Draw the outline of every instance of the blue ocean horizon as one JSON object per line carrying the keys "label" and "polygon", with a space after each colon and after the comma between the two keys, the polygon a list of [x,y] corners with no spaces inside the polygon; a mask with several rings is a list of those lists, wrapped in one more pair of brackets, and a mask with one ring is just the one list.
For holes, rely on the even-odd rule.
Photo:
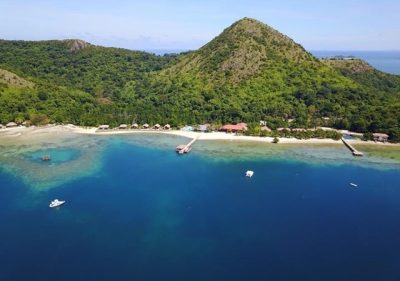
{"label": "blue ocean horizon", "polygon": [[[90,175],[68,181],[49,189],[38,191],[20,178],[21,174],[0,169],[0,212],[3,216],[0,234],[0,280],[154,280],[381,280],[398,280],[400,276],[399,262],[400,258],[399,222],[400,212],[400,174],[397,166],[392,169],[378,169],[373,166],[359,166],[348,163],[319,162],[311,158],[301,161],[285,157],[266,156],[258,157],[229,157],[201,154],[195,150],[188,155],[179,156],[167,145],[154,145],[162,142],[149,138],[134,143],[128,137],[103,140],[107,146],[99,156],[100,168]],[[53,149],[54,157],[62,160],[53,165],[66,165],[80,157],[75,147],[60,148],[60,155]],[[50,209],[47,204],[55,198],[66,200],[66,204],[58,209]],[[255,173],[252,178],[246,178],[243,173],[251,168]],[[43,166],[50,174],[53,166]],[[350,182],[358,183],[358,188],[350,187]],[[32,151],[33,158],[37,158],[38,152]]]}
{"label": "blue ocean horizon", "polygon": [[394,51],[350,51],[336,50],[330,51],[316,50],[312,50],[311,53],[318,58],[322,58],[338,56],[352,56],[366,61],[375,68],[381,71],[393,74],[400,75],[400,51],[392,50]]}

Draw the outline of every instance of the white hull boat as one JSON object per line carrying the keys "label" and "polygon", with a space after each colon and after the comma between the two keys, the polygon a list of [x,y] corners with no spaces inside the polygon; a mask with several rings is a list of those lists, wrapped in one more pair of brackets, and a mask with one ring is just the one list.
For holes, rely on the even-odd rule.
{"label": "white hull boat", "polygon": [[61,201],[57,199],[56,199],[52,201],[51,202],[49,206],[51,208],[53,208],[58,207],[64,204],[65,202],[66,201]]}
{"label": "white hull boat", "polygon": [[249,170],[246,172],[246,177],[250,177],[251,178],[253,176],[254,172]]}

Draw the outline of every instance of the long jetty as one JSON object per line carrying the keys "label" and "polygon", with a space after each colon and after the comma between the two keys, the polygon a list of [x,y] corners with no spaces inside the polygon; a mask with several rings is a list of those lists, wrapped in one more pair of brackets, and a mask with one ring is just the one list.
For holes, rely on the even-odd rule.
{"label": "long jetty", "polygon": [[199,137],[198,135],[197,137],[196,137],[189,142],[188,144],[184,145],[179,145],[177,148],[177,152],[180,154],[182,154],[190,152],[191,148],[192,145],[196,142]]}
{"label": "long jetty", "polygon": [[342,137],[341,139],[342,141],[348,149],[352,152],[353,156],[363,156],[363,153],[354,148],[351,144]]}

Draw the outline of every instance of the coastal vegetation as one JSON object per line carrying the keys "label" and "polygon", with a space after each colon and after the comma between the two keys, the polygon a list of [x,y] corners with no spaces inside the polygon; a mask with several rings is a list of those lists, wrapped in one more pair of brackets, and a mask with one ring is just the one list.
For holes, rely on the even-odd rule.
{"label": "coastal vegetation", "polygon": [[[33,124],[44,124],[48,122],[65,123],[88,126],[107,124],[114,126],[124,123],[170,124],[175,127],[180,125],[210,123],[214,124],[246,122],[254,124],[264,119],[272,130],[282,127],[303,128],[314,128],[322,125],[364,133],[373,132],[389,133],[391,141],[400,141],[400,77],[380,72],[361,60],[318,60],[291,39],[268,26],[255,20],[246,18],[235,23],[210,42],[198,50],[177,55],[156,56],[150,53],[95,46],[80,40],[48,41],[33,42],[0,40],[0,123],[29,121]],[[310,132],[296,132],[299,138],[324,137],[332,132],[317,130]],[[276,133],[277,137],[286,136],[287,132]],[[259,134],[250,128],[249,134]],[[259,135],[269,134],[260,130]]]}

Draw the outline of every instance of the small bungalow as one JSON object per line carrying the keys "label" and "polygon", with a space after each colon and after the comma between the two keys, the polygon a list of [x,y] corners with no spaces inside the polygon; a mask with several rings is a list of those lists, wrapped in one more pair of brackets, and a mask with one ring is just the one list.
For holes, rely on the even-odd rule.
{"label": "small bungalow", "polygon": [[119,127],[119,129],[127,129],[128,128],[127,124],[121,124]]}
{"label": "small bungalow", "polygon": [[156,124],[156,126],[155,124],[153,128],[157,130],[159,130],[161,126],[159,125],[161,124]]}
{"label": "small bungalow", "polygon": [[110,128],[109,125],[101,125],[97,128],[100,130],[108,130]]}
{"label": "small bungalow", "polygon": [[17,127],[18,125],[14,122],[10,122],[6,124],[7,129],[8,128]]}
{"label": "small bungalow", "polygon": [[143,126],[144,129],[148,129],[149,128],[149,124],[145,123]]}
{"label": "small bungalow", "polygon": [[135,123],[131,125],[131,128],[134,129],[138,129],[139,127],[140,126],[136,123]]}
{"label": "small bungalow", "polygon": [[389,137],[387,134],[383,133],[373,133],[373,139],[374,141],[383,142],[387,142]]}
{"label": "small bungalow", "polygon": [[277,128],[278,133],[279,132],[290,131],[290,129],[288,128]]}
{"label": "small bungalow", "polygon": [[3,124],[0,124],[0,129],[4,128]]}
{"label": "small bungalow", "polygon": [[239,123],[235,125],[229,124],[224,125],[221,129],[221,131],[230,132],[239,132],[246,131],[247,129],[247,124],[245,123]]}
{"label": "small bungalow", "polygon": [[199,124],[198,131],[205,132],[209,130],[211,126],[210,124],[202,124],[204,125],[200,125]]}
{"label": "small bungalow", "polygon": [[164,130],[170,130],[171,128],[172,127],[168,124],[167,124],[164,126]]}
{"label": "small bungalow", "polygon": [[265,125],[260,128],[262,132],[263,131],[270,132],[273,131],[267,126]]}

